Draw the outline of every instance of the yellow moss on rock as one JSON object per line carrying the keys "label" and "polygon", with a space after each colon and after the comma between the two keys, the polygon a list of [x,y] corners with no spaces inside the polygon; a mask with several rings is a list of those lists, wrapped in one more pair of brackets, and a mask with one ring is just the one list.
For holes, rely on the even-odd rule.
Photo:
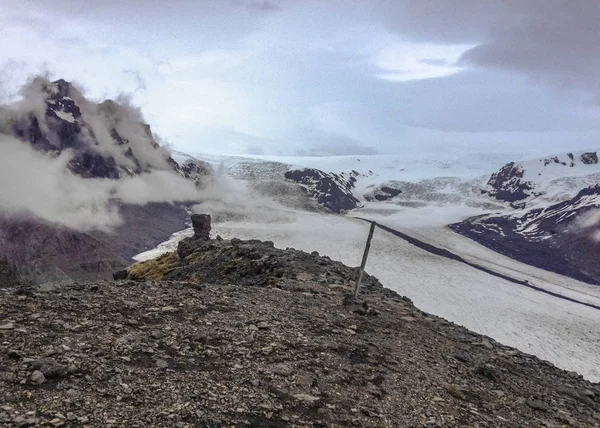
{"label": "yellow moss on rock", "polygon": [[208,254],[207,252],[201,251],[196,250],[185,258],[185,262],[189,264],[192,264],[204,261],[207,258]]}
{"label": "yellow moss on rock", "polygon": [[176,252],[164,254],[154,259],[135,263],[127,269],[129,279],[138,280],[161,280],[169,271],[178,266],[179,266],[180,262]]}

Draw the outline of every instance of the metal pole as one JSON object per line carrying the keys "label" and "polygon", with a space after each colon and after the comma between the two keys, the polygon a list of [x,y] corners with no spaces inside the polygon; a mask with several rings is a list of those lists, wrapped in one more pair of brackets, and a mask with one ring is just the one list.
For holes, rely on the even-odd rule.
{"label": "metal pole", "polygon": [[364,268],[365,268],[370,248],[371,242],[376,224],[375,222],[371,222],[371,225],[363,256],[358,278],[356,282],[354,293],[354,298],[357,299],[359,290],[364,272]]}

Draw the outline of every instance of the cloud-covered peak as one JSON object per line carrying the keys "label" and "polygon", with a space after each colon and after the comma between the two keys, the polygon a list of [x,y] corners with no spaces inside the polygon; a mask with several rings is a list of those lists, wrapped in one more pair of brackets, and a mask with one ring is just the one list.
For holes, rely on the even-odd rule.
{"label": "cloud-covered peak", "polygon": [[31,80],[21,91],[21,99],[0,108],[0,180],[3,184],[0,189],[0,213],[27,213],[50,221],[63,223],[70,227],[83,230],[101,229],[106,230],[120,222],[118,203],[126,203],[142,205],[151,202],[191,201],[200,197],[195,183],[184,178],[184,174],[165,148],[158,145],[148,125],[144,123],[139,111],[124,101],[106,101],[98,103],[86,99],[77,87],[64,80],[50,81],[42,76]]}

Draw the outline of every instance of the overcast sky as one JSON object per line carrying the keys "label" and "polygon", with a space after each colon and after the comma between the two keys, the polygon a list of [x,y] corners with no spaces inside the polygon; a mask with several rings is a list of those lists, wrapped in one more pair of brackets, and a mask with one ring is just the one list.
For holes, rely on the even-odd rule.
{"label": "overcast sky", "polygon": [[53,77],[78,82],[92,99],[113,98],[120,93],[129,93],[157,134],[175,147],[192,152],[321,155],[447,151],[509,152],[535,155],[600,146],[600,0],[216,0],[162,1],[140,0],[3,0],[0,4],[0,97],[9,99],[31,74],[45,70]]}

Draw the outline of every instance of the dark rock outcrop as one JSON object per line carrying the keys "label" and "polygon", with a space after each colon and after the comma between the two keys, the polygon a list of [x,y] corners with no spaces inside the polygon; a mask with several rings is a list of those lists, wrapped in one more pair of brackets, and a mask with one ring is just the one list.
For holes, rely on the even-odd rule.
{"label": "dark rock outcrop", "polygon": [[566,165],[566,163],[562,161],[561,162],[557,156],[553,156],[555,157],[547,158],[543,160],[544,166],[546,166],[552,163]]}
{"label": "dark rock outcrop", "polygon": [[[299,273],[310,274],[315,281],[325,284],[341,284],[358,277],[358,268],[350,268],[328,258],[293,249],[280,250],[274,247],[273,243],[254,240],[243,241],[238,239],[201,241],[193,237],[182,240],[182,244],[192,252],[176,263],[164,276],[164,280],[189,281],[207,281],[221,284],[234,283],[242,285],[271,285],[279,283],[283,278],[296,278]],[[362,284],[366,290],[383,287],[375,278],[365,274]],[[135,265],[129,268],[135,271]]]}
{"label": "dark rock outcrop", "polygon": [[514,203],[523,200],[531,196],[534,187],[532,183],[523,179],[524,175],[524,171],[523,166],[514,162],[510,162],[504,166],[498,171],[492,175],[487,183],[489,188],[482,191],[497,200]]}
{"label": "dark rock outcrop", "polygon": [[318,203],[324,206],[335,213],[341,213],[345,211],[351,210],[359,206],[360,201],[353,196],[352,190],[358,173],[354,172],[348,175],[344,174],[326,173],[317,169],[308,168],[306,169],[292,170],[285,173],[286,178],[302,185],[307,191],[310,196],[316,199]]}
{"label": "dark rock outcrop", "polygon": [[587,217],[600,209],[600,185],[583,189],[572,199],[545,208],[533,209],[520,216],[512,215],[494,215],[477,217],[449,226],[454,230],[500,253],[534,266],[571,277],[592,284],[600,284],[600,223]]}
{"label": "dark rock outcrop", "polygon": [[183,239],[178,243],[177,254],[180,260],[183,260],[193,253],[197,248],[210,239],[211,223],[211,216],[204,214],[193,214],[191,217],[192,225],[194,230],[194,234],[192,237]]}
{"label": "dark rock outcrop", "polygon": [[390,185],[383,185],[370,192],[365,194],[364,197],[367,201],[374,201],[372,200],[381,201],[386,201],[394,198],[402,193],[402,190],[395,188]]}
{"label": "dark rock outcrop", "polygon": [[587,165],[597,164],[598,162],[598,156],[596,152],[587,152],[582,154],[581,155],[580,157],[582,162],[583,163]]}
{"label": "dark rock outcrop", "polygon": [[[279,283],[283,278],[296,278],[299,273],[309,274],[320,283],[334,285],[356,280],[358,276],[358,268],[349,268],[341,263],[322,256],[315,252],[311,254],[293,249],[282,250],[275,248],[272,242],[252,240],[244,241],[235,238],[231,240],[215,239],[205,239],[203,232],[202,234],[180,240],[176,253],[167,253],[153,260],[136,263],[127,269],[127,279],[143,280],[148,278],[183,281],[208,281],[221,284],[235,283],[243,285],[270,285]],[[365,274],[362,283],[366,291],[382,287],[377,279]],[[204,233],[208,216],[204,216],[202,222]],[[124,279],[122,272],[117,272],[117,276]]]}
{"label": "dark rock outcrop", "polygon": [[[28,92],[32,102],[42,103],[43,115],[38,111],[40,106],[18,114],[9,109],[0,126],[0,132],[11,135],[30,144],[35,149],[47,152],[60,153],[68,149],[74,154],[68,166],[72,172],[85,178],[116,178],[148,172],[154,169],[164,169],[171,168],[186,177],[184,171],[156,141],[148,125],[126,112],[127,108],[111,100],[98,104],[87,101],[70,83],[62,79],[52,82],[39,78],[31,83]],[[123,156],[118,159],[107,153],[106,144],[112,144],[116,146]],[[136,145],[122,135],[123,129],[134,129],[133,134],[138,140]],[[136,150],[150,151],[155,150],[157,155],[149,157],[136,152]],[[97,126],[105,127],[102,132],[104,140],[100,143]],[[94,120],[87,123],[85,115],[94,115]],[[143,163],[140,159],[153,159],[151,163]],[[122,128],[118,128],[121,122],[127,122]],[[89,124],[94,122],[96,129]]]}

